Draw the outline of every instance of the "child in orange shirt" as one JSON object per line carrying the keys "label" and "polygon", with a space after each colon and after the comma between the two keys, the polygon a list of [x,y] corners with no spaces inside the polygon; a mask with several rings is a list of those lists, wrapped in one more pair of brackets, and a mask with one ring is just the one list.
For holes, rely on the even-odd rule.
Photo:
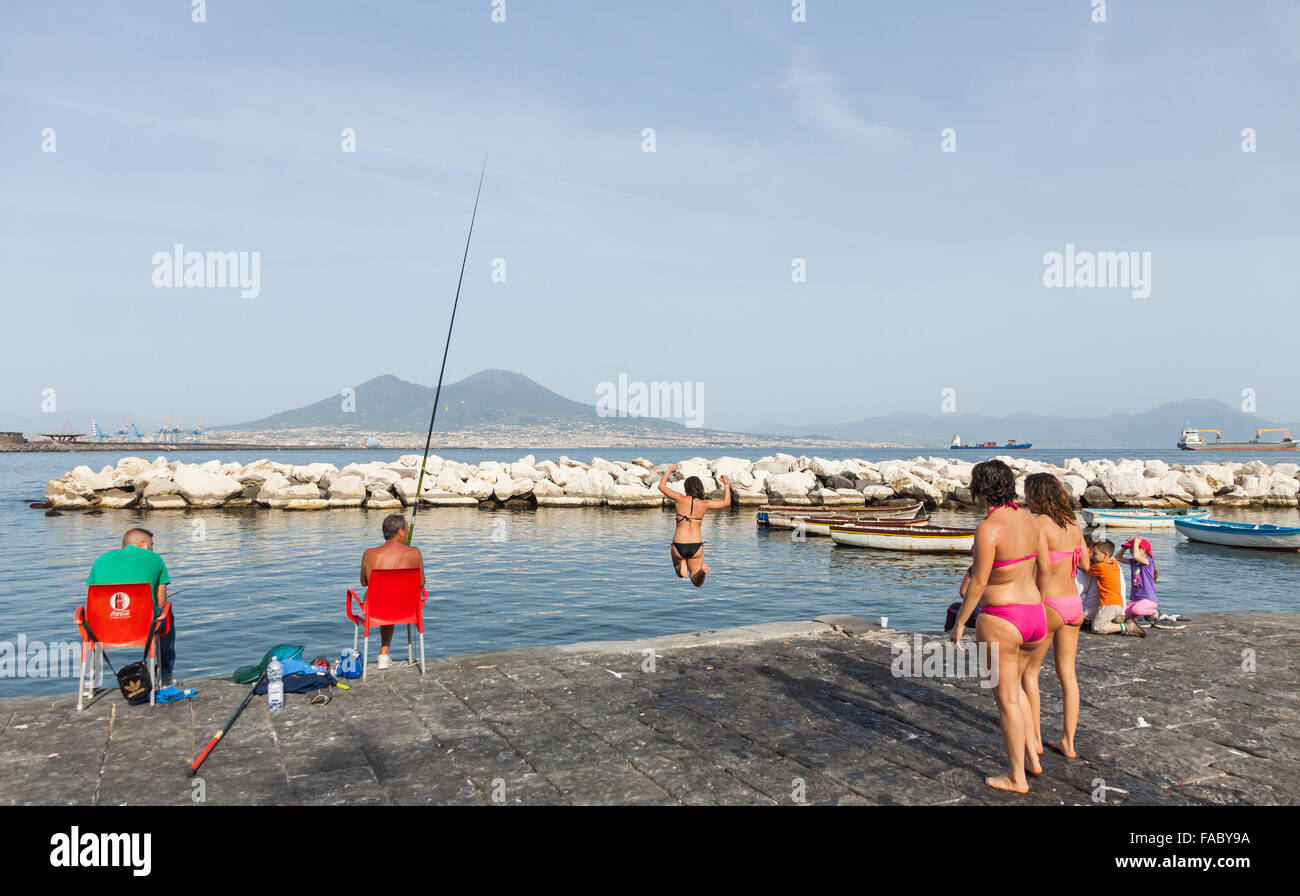
{"label": "child in orange shirt", "polygon": [[1146,632],[1133,621],[1126,621],[1121,580],[1123,575],[1114,557],[1115,545],[1107,539],[1092,543],[1092,559],[1088,574],[1097,580],[1099,605],[1091,621],[1091,629],[1094,633],[1103,634],[1117,633],[1145,638]]}

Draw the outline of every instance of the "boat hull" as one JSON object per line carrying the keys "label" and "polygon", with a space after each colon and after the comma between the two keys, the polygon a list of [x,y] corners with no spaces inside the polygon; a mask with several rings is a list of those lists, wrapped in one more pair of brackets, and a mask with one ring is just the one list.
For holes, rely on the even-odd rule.
{"label": "boat hull", "polygon": [[972,445],[950,445],[949,448],[953,450],[1026,450],[1032,448],[1032,443],[1017,444],[1011,445],[996,445],[992,446]]}
{"label": "boat hull", "polygon": [[973,548],[974,530],[929,526],[874,527],[868,526],[831,526],[830,536],[836,545],[911,552],[938,553],[968,552]]}
{"label": "boat hull", "polygon": [[1180,442],[1176,445],[1180,450],[1199,451],[1294,451],[1300,448],[1300,442],[1280,442],[1212,443],[1208,442],[1196,443]]}
{"label": "boat hull", "polygon": [[1177,531],[1192,541],[1202,542],[1231,547],[1292,552],[1300,551],[1300,528],[1290,528],[1267,525],[1250,525],[1211,520],[1180,520],[1175,523]]}
{"label": "boat hull", "polygon": [[1158,509],[1122,510],[1084,509],[1082,513],[1088,526],[1104,526],[1113,528],[1160,529],[1173,528],[1176,519],[1199,519],[1208,517],[1210,510],[1162,510]]}

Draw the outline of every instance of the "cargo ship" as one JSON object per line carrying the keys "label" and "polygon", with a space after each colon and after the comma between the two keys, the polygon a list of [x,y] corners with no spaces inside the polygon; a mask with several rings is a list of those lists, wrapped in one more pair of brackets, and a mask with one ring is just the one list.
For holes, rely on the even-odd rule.
{"label": "cargo ship", "polygon": [[986,442],[970,444],[962,444],[959,434],[954,436],[949,448],[961,450],[1024,450],[1032,447],[1032,443],[1019,443],[1015,440],[1008,440],[1007,444],[1000,445],[995,442]]}
{"label": "cargo ship", "polygon": [[[1292,438],[1289,429],[1281,428],[1256,429],[1255,439],[1247,442],[1223,442],[1221,431],[1216,429],[1198,430],[1187,425],[1182,432],[1176,447],[1183,450],[1238,451],[1290,451],[1300,449],[1300,443]],[[1282,439],[1278,441],[1262,441],[1262,434],[1273,432],[1282,432]],[[1214,433],[1215,437],[1213,441],[1207,440],[1204,434]]]}

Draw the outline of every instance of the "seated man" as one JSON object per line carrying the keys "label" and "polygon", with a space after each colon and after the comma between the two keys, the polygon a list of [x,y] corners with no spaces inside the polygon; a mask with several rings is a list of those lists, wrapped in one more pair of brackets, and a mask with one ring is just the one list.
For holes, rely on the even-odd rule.
{"label": "seated man", "polygon": [[[121,549],[105,552],[95,560],[87,580],[87,585],[113,585],[149,583],[153,594],[155,619],[166,601],[167,586],[170,582],[169,574],[161,557],[153,551],[153,534],[144,528],[132,528],[123,536]],[[159,638],[158,646],[160,687],[179,686],[174,678],[176,627],[173,615],[167,632]]]}
{"label": "seated man", "polygon": [[[422,553],[417,548],[407,545],[408,526],[403,514],[391,514],[385,518],[382,524],[382,533],[385,541],[383,545],[365,550],[362,558],[360,582],[363,586],[368,585],[371,571],[378,569],[403,569],[416,568],[421,571],[421,586],[425,583]],[[381,646],[376,667],[381,670],[388,669],[391,665],[389,650],[394,631],[394,625],[380,626]]]}

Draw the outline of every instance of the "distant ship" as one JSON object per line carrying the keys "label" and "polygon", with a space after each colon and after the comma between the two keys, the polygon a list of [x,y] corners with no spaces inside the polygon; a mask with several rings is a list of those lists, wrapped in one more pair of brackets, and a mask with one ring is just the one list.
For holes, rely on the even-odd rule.
{"label": "distant ship", "polygon": [[371,448],[377,448],[382,447],[382,442],[378,439],[368,434],[363,441],[363,447],[368,449]]}
{"label": "distant ship", "polygon": [[[1221,430],[1214,429],[1199,430],[1187,426],[1182,432],[1177,447],[1183,450],[1244,451],[1287,451],[1300,449],[1300,443],[1293,439],[1287,428],[1257,429],[1255,439],[1247,442],[1223,442]],[[1265,442],[1261,440],[1262,433],[1279,432],[1284,434],[1280,442]],[[1217,438],[1213,441],[1208,441],[1201,433],[1213,433]]]}
{"label": "distant ship", "polygon": [[962,444],[959,434],[954,436],[949,448],[963,450],[987,450],[991,449],[1024,450],[1032,447],[1032,443],[1019,443],[1015,440],[1010,440],[1004,445],[1000,445],[995,442],[987,442],[971,444]]}

